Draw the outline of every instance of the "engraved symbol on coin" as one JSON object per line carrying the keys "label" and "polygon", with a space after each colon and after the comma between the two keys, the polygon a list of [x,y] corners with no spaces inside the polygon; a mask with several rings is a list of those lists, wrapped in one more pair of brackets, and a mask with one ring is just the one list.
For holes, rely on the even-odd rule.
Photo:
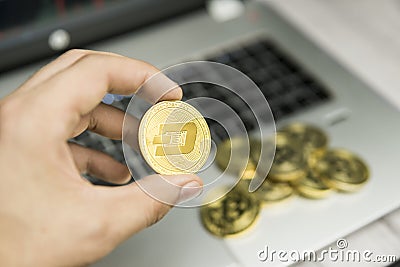
{"label": "engraved symbol on coin", "polygon": [[346,177],[351,176],[351,167],[352,169],[350,162],[339,158],[328,158],[328,163],[332,165],[332,172],[336,172],[336,175]]}
{"label": "engraved symbol on coin", "polygon": [[320,177],[310,170],[308,170],[306,176],[293,183],[292,183],[298,193],[302,196],[308,198],[315,199],[319,199],[327,197],[332,191],[332,188],[331,188],[324,183]]}
{"label": "engraved symbol on coin", "polygon": [[315,126],[301,123],[292,123],[280,129],[280,132],[284,132],[288,134],[296,143],[301,144],[303,150],[306,157],[308,157],[310,153],[316,150],[322,153],[326,150],[328,142],[328,138],[324,132],[319,128]]}
{"label": "engraved symbol on coin", "polygon": [[278,132],[275,137],[276,137],[276,149],[274,161],[271,168],[270,172],[270,176],[272,180],[279,182],[285,182],[297,180],[305,175],[306,164],[302,150],[300,146],[291,137],[288,133],[284,132]]}
{"label": "engraved symbol on coin", "polygon": [[139,147],[144,159],[157,173],[169,175],[183,173],[194,173],[200,170],[205,163],[210,153],[211,145],[211,138],[208,126],[202,115],[193,106],[181,101],[162,101],[153,106],[145,113],[140,122],[138,134]]}
{"label": "engraved symbol on coin", "polygon": [[265,180],[261,186],[254,193],[258,199],[262,201],[262,204],[269,204],[277,202],[279,202],[292,196],[293,192],[293,188],[287,183],[275,183],[268,180]]}
{"label": "engraved symbol on coin", "polygon": [[344,149],[330,149],[323,156],[318,158],[318,160],[313,160],[312,170],[321,177],[322,181],[327,185],[340,191],[349,192],[353,192],[359,189],[369,178],[369,171],[365,163],[356,155]]}
{"label": "engraved symbol on coin", "polygon": [[202,221],[206,229],[215,235],[223,237],[240,233],[251,226],[258,216],[260,209],[260,205],[257,199],[251,194],[249,194],[242,188],[237,187],[220,199],[215,202],[201,208],[201,215]]}
{"label": "engraved symbol on coin", "polygon": [[160,144],[156,149],[155,155],[158,156],[173,155],[190,153],[194,149],[197,131],[196,126],[192,121],[188,123],[162,124],[160,126],[160,135],[155,136],[153,140],[154,145]]}
{"label": "engraved symbol on coin", "polygon": [[232,193],[230,197],[222,200],[221,204],[214,208],[209,211],[211,217],[216,223],[219,219],[219,224],[231,223],[238,219],[248,208],[250,202],[246,199],[242,199],[238,194]]}
{"label": "engraved symbol on coin", "polygon": [[293,160],[296,155],[292,149],[288,147],[277,147],[276,150],[276,154],[275,158],[274,163],[280,165],[288,161],[289,161]]}

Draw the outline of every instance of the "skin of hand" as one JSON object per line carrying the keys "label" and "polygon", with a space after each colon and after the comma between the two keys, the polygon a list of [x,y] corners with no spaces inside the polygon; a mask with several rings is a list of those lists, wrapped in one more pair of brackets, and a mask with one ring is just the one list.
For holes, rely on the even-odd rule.
{"label": "skin of hand", "polygon": [[[95,186],[84,180],[80,174],[86,172],[109,182],[124,184],[131,178],[126,166],[117,162],[107,155],[75,144],[71,144],[66,141],[84,131],[89,130],[113,139],[121,139],[124,113],[116,108],[100,103],[106,93],[129,95],[133,93],[152,75],[158,72],[156,68],[144,62],[109,53],[80,50],[70,50],[40,70],[14,92],[0,101],[0,266],[83,266],[91,263],[106,255],[122,242],[134,234],[160,220],[171,207],[152,198],[142,191],[135,183],[117,187]],[[169,196],[176,204],[201,193],[203,183],[198,176],[192,175],[162,176],[179,187],[180,191],[171,191]],[[182,95],[182,89],[178,88],[163,96],[161,100],[179,100]]]}

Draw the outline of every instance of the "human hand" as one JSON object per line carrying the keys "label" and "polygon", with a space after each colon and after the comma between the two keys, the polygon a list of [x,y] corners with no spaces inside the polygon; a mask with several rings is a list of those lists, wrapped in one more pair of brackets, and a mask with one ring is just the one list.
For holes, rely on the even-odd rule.
{"label": "human hand", "polygon": [[[0,266],[80,266],[94,262],[107,254],[120,243],[135,233],[151,225],[161,219],[171,207],[155,200],[142,191],[135,183],[118,187],[94,186],[81,177],[81,173],[86,172],[110,182],[124,184],[131,178],[127,167],[104,154],[73,144],[69,144],[67,140],[79,134],[85,130],[89,130],[113,139],[121,139],[124,113],[117,109],[100,103],[106,93],[129,95],[135,92],[141,84],[158,70],[149,64],[113,54],[79,50],[71,50],[43,68],[13,93],[0,101]],[[162,193],[169,198],[169,203],[177,203],[198,194],[201,190],[202,182],[196,175],[162,176],[181,189]],[[161,100],[176,100],[181,98],[183,92],[178,88],[164,95]],[[150,180],[156,177],[145,177]]]}

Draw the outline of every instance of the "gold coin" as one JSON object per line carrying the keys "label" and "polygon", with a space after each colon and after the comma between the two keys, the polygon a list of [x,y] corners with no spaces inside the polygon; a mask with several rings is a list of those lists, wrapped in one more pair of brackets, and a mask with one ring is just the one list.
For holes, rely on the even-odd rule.
{"label": "gold coin", "polygon": [[292,123],[280,129],[280,132],[285,132],[293,139],[302,146],[302,147],[307,158],[310,153],[316,150],[321,153],[325,151],[327,147],[328,141],[328,137],[321,129],[314,126],[301,123]]}
{"label": "gold coin", "polygon": [[[319,175],[324,183],[329,186],[340,191],[349,192],[353,192],[359,189],[362,185],[366,183],[369,177],[369,171],[365,163],[359,157],[348,151],[343,149],[333,149],[328,151],[322,156],[317,156],[316,159],[311,160],[312,164],[311,167],[316,174]],[[315,155],[311,156],[315,158]]]}
{"label": "gold coin", "polygon": [[240,175],[245,169],[249,160],[250,153],[250,144],[247,138],[241,137],[234,137],[230,139],[226,139],[217,146],[216,158],[215,158],[217,166],[223,171],[227,171],[229,173],[236,175]]}
{"label": "gold coin", "polygon": [[276,137],[276,148],[274,160],[269,174],[270,178],[274,181],[281,182],[286,182],[293,181],[305,176],[306,168],[306,164],[303,152],[297,142],[290,137],[290,135],[284,132],[277,132]]}
{"label": "gold coin", "polygon": [[253,194],[246,192],[244,188],[237,186],[226,195],[212,203],[202,207],[200,211],[202,223],[209,232],[216,236],[223,237],[235,235],[242,232],[250,227],[255,221],[260,211],[260,204]]}
{"label": "gold coin", "polygon": [[332,189],[324,183],[320,177],[310,170],[308,170],[306,176],[300,179],[293,183],[293,185],[298,193],[302,196],[308,198],[315,199],[319,199],[327,197],[332,191]]}
{"label": "gold coin", "polygon": [[260,201],[264,204],[269,204],[282,201],[283,200],[288,198],[293,195],[293,191],[294,191],[291,185],[287,183],[275,183],[268,180],[265,180],[263,183],[254,193],[259,201]]}
{"label": "gold coin", "polygon": [[249,180],[253,179],[256,175],[256,167],[255,163],[251,160],[249,160],[247,165],[243,171],[240,176],[240,178],[245,180]]}
{"label": "gold coin", "polygon": [[271,137],[263,138],[262,140],[253,138],[250,139],[251,157],[253,163],[256,167],[257,183],[261,183],[263,179],[259,179],[267,176],[269,172],[274,159],[276,146],[275,145],[275,135]]}
{"label": "gold coin", "polygon": [[[250,139],[250,151],[251,151],[250,155],[253,161],[253,162],[258,163],[260,159],[261,154],[262,144],[261,140],[257,139]],[[272,140],[267,140],[270,141]],[[265,141],[264,143],[266,143]]]}
{"label": "gold coin", "polygon": [[204,165],[210,153],[211,145],[210,131],[206,122],[202,115],[193,106],[181,101],[162,101],[151,107],[144,115],[140,122],[138,136],[140,149],[143,156],[146,161],[157,173],[169,175],[183,173],[195,173]]}

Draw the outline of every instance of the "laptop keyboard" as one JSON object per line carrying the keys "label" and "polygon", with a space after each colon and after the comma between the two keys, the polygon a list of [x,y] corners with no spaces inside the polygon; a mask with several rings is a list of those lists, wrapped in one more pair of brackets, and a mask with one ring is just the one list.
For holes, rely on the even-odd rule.
{"label": "laptop keyboard", "polygon": [[[233,49],[227,49],[220,53],[205,58],[205,60],[226,64],[239,70],[251,78],[257,85],[263,93],[269,104],[276,121],[298,112],[303,111],[327,101],[332,97],[328,90],[319,82],[296,63],[287,55],[271,42],[265,39],[257,39],[252,42],[238,46]],[[193,98],[202,96],[215,98],[229,105],[232,109],[236,111],[248,131],[252,130],[256,126],[254,117],[247,104],[242,101],[238,96],[224,88],[216,85],[203,83],[197,83],[182,86],[184,94],[183,100],[187,100]],[[120,141],[110,140],[91,132],[85,132],[71,141],[102,151],[109,154],[123,163],[122,146]],[[212,120],[208,120],[213,139],[218,143],[222,139],[226,138],[226,131],[218,124]],[[126,98],[116,103],[115,101],[113,105],[123,110],[127,108],[130,98]]]}
{"label": "laptop keyboard", "polygon": [[[257,85],[263,93],[269,104],[275,119],[277,121],[289,115],[329,100],[331,97],[327,89],[287,56],[281,50],[268,40],[261,39],[251,43],[212,57],[207,58],[207,60],[225,64],[235,68],[241,71],[251,78]],[[237,96],[231,96],[231,104],[242,120],[248,130],[251,130],[257,125],[251,124],[248,115],[248,111],[244,106],[242,101],[242,107],[238,106],[235,108],[235,103],[240,103]],[[221,100],[223,101],[223,95]]]}

